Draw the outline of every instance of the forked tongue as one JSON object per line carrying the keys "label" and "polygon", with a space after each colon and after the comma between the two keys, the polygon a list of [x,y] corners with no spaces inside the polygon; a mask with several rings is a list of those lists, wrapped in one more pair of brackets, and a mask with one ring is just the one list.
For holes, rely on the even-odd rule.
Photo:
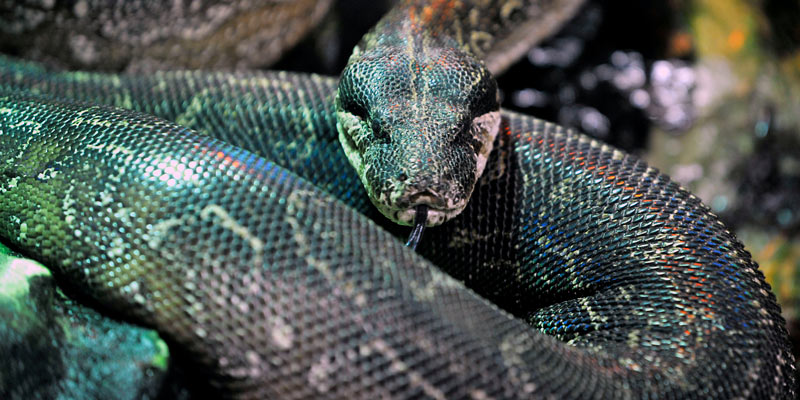
{"label": "forked tongue", "polygon": [[417,205],[414,222],[414,227],[412,231],[406,244],[406,246],[412,248],[410,249],[415,250],[422,237],[423,231],[424,231],[427,219],[428,207],[425,205]]}

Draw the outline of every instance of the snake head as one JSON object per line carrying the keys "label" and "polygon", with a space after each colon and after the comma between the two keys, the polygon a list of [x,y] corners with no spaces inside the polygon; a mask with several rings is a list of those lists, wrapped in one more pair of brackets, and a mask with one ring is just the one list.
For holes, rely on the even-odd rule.
{"label": "snake head", "polygon": [[350,162],[357,171],[370,199],[386,217],[401,225],[413,225],[417,205],[428,206],[428,226],[439,225],[463,211],[484,168],[499,128],[500,118],[497,84],[482,62],[454,46],[429,46],[415,52],[407,47],[379,46],[364,52],[356,50],[342,74],[335,101],[339,139]]}

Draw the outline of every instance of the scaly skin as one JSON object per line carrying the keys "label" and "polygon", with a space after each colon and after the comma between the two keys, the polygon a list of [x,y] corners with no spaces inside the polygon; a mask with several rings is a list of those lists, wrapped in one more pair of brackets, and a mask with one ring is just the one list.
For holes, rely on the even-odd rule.
{"label": "scaly skin", "polygon": [[[483,174],[465,211],[448,223],[429,231],[419,249],[427,259],[519,318],[526,318],[539,332],[491,306],[331,197],[248,153],[139,114],[9,95],[29,92],[127,105],[184,121],[211,136],[231,138],[261,154],[281,153],[275,149],[305,149],[279,159],[283,166],[329,189],[359,181],[342,152],[330,150],[337,137],[333,115],[334,80],[296,74],[168,73],[142,77],[47,72],[30,65],[2,60],[0,122],[2,160],[0,222],[3,237],[55,269],[62,284],[70,283],[105,307],[156,328],[211,376],[216,388],[230,397],[327,398],[361,397],[524,398],[552,395],[564,398],[795,398],[793,361],[779,309],[751,256],[700,201],[639,160],[586,137],[536,119],[507,112]],[[354,205],[350,192],[341,187],[335,196]],[[251,128],[261,128],[257,137],[243,134]]]}

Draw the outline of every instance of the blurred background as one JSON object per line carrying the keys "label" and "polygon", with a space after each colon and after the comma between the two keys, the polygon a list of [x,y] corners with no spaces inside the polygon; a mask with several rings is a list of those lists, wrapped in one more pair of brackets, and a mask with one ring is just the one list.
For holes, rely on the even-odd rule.
{"label": "blurred background", "polygon": [[[527,55],[498,79],[503,95],[503,106],[574,128],[640,156],[700,197],[735,233],[758,262],[781,305],[797,356],[800,348],[800,2],[775,0],[597,0],[588,2],[575,17],[550,39],[528,51]],[[318,30],[280,61],[276,68],[338,75],[357,40],[380,16],[390,2],[345,2],[336,5]]]}

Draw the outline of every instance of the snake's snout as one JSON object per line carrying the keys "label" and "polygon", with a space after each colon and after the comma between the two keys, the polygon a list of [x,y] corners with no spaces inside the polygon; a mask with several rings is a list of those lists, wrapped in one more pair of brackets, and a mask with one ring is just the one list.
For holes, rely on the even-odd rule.
{"label": "snake's snout", "polygon": [[443,196],[431,190],[421,190],[407,196],[406,200],[402,200],[400,202],[403,206],[412,208],[418,205],[426,205],[430,208],[435,209],[441,209],[446,208],[447,204]]}
{"label": "snake's snout", "polygon": [[461,211],[462,207],[448,200],[446,196],[433,189],[420,189],[403,195],[394,202],[396,210],[395,219],[405,225],[412,225],[421,206],[427,208],[426,226],[436,226],[446,221]]}

